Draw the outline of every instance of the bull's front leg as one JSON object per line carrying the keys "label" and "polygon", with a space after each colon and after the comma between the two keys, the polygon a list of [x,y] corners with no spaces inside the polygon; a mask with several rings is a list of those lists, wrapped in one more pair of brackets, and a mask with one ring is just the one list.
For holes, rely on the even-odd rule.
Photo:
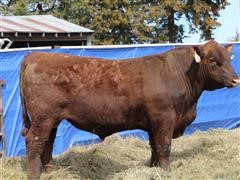
{"label": "bull's front leg", "polygon": [[159,166],[165,170],[168,170],[169,168],[170,163],[169,162],[169,158],[171,147],[171,140],[166,141],[164,142],[160,142],[163,140],[159,140],[159,142],[155,142],[154,140],[151,141],[150,139],[150,143],[152,152],[150,165],[151,167],[158,166]]}
{"label": "bull's front leg", "polygon": [[169,158],[171,148],[171,144],[174,127],[174,121],[173,119],[169,119],[169,117],[163,120],[162,119],[161,115],[160,117],[161,119],[156,118],[153,125],[151,131],[147,134],[149,134],[149,141],[151,148],[152,152],[150,165],[151,167],[155,166],[159,166],[163,169],[165,170],[169,170],[170,165]]}

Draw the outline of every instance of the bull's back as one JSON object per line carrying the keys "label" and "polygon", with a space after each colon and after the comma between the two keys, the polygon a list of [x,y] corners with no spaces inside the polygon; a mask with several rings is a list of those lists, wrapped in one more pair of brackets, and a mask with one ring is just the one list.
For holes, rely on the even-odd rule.
{"label": "bull's back", "polygon": [[47,76],[45,83],[49,82],[53,83],[57,85],[67,83],[71,84],[72,83],[79,84],[79,86],[83,86],[87,87],[91,86],[101,87],[101,85],[108,85],[103,83],[108,81],[108,84],[113,86],[117,84],[121,81],[123,84],[123,81],[127,82],[132,77],[136,74],[140,73],[140,69],[129,60],[124,60],[124,62],[119,61],[107,60],[91,57],[81,57],[63,54],[49,53],[32,53],[26,57],[23,63],[24,66],[27,67],[26,69],[32,76],[35,75],[43,77]]}
{"label": "bull's back", "polygon": [[40,86],[53,89],[69,96],[76,96],[76,99],[84,96],[84,98],[91,95],[99,98],[104,97],[104,99],[108,99],[110,97],[140,98],[147,94],[152,94],[160,89],[165,92],[162,83],[166,76],[164,68],[166,63],[158,57],[153,56],[151,57],[138,58],[129,60],[108,60],[91,57],[81,57],[64,54],[50,53],[32,53],[25,58],[24,65],[26,68],[26,74],[25,79],[27,83],[29,83],[30,87],[34,86]]}
{"label": "bull's back", "polygon": [[[24,81],[28,88],[28,92],[40,96],[49,97],[42,99],[51,99],[50,97],[63,98],[70,99],[76,103],[85,103],[85,105],[97,106],[101,103],[114,106],[114,104],[124,104],[127,99],[141,97],[141,89],[143,85],[144,74],[142,71],[142,63],[135,63],[140,60],[124,60],[118,61],[99,59],[92,57],[80,57],[63,54],[45,53],[32,53],[26,57],[24,62],[25,72]],[[60,97],[55,97],[57,93]],[[43,90],[47,88],[47,91]]]}

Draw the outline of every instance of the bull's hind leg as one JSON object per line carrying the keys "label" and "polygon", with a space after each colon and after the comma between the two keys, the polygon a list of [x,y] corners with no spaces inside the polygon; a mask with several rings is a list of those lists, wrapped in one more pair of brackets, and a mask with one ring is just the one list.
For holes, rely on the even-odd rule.
{"label": "bull's hind leg", "polygon": [[53,128],[49,137],[49,139],[45,144],[43,148],[43,151],[41,155],[41,160],[43,168],[44,171],[47,172],[51,171],[53,166],[52,154],[53,148],[54,140],[56,136],[57,130],[57,128]]}
{"label": "bull's hind leg", "polygon": [[49,138],[51,134],[51,132],[54,127],[54,121],[53,119],[49,119],[35,118],[37,119],[32,118],[32,124],[28,133],[26,137],[27,157],[27,167],[28,179],[35,180],[35,179],[39,179],[41,172],[42,163],[41,162],[41,154],[42,154],[44,150],[44,146],[49,140]]}

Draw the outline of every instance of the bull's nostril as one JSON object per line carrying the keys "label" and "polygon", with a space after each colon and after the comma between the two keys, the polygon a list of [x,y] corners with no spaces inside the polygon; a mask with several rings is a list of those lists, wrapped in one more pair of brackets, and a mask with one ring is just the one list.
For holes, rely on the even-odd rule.
{"label": "bull's nostril", "polygon": [[232,82],[233,85],[237,85],[240,84],[240,78],[236,78],[238,79],[233,79]]}

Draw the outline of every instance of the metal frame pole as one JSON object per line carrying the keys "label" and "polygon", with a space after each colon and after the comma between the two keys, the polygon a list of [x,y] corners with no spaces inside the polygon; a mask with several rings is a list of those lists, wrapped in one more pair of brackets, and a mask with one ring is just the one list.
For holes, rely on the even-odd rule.
{"label": "metal frame pole", "polygon": [[2,147],[2,151],[1,153],[2,159],[5,159],[5,140],[4,127],[4,123],[3,110],[2,95],[2,88],[5,84],[5,81],[4,80],[0,80],[0,135]]}

